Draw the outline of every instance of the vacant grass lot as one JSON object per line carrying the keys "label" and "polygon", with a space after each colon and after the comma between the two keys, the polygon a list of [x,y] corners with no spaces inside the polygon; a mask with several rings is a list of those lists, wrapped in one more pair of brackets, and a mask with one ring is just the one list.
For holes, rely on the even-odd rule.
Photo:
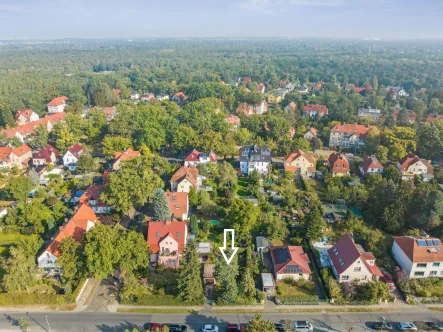
{"label": "vacant grass lot", "polygon": [[299,280],[301,281],[284,280],[282,281],[278,281],[277,284],[278,294],[285,296],[298,296],[315,295],[315,286],[313,282]]}
{"label": "vacant grass lot", "polygon": [[17,233],[2,233],[1,231],[0,236],[0,256],[5,257],[7,254],[9,246],[17,242],[22,239],[26,239],[29,235],[24,235]]}
{"label": "vacant grass lot", "polygon": [[240,196],[248,196],[248,188],[249,182],[248,177],[239,177],[237,183],[237,194]]}

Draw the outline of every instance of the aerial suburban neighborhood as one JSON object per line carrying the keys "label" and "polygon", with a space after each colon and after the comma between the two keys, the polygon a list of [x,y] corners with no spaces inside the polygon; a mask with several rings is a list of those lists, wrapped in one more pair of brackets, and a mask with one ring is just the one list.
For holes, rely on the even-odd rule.
{"label": "aerial suburban neighborhood", "polygon": [[[100,331],[190,331],[253,331],[352,331],[354,324],[340,319],[340,328],[324,327],[311,316],[344,311],[374,313],[371,322],[360,319],[354,330],[419,330],[420,326],[440,326],[438,313],[443,307],[443,73],[441,65],[432,65],[442,54],[423,55],[409,50],[404,57],[419,63],[424,55],[429,61],[420,69],[396,64],[397,48],[389,45],[358,62],[359,70],[352,54],[367,53],[365,42],[341,46],[347,60],[332,44],[304,44],[298,59],[279,40],[274,51],[261,41],[244,41],[254,56],[247,60],[235,42],[167,41],[120,46],[109,41],[96,44],[77,41],[70,45],[56,44],[52,55],[39,43],[29,56],[33,65],[17,54],[30,51],[21,46],[0,45],[0,69],[9,83],[0,80],[0,196],[0,308],[24,310],[90,312],[151,315],[145,325],[125,325],[121,329],[102,326]],[[329,55],[310,64],[311,52],[320,49]],[[388,313],[407,312],[420,318],[388,318]],[[30,318],[17,313],[16,320],[21,329]],[[371,56],[383,59],[376,67]],[[215,65],[199,66],[208,59]],[[59,52],[73,54],[66,60]],[[433,319],[422,315],[433,311]]]}

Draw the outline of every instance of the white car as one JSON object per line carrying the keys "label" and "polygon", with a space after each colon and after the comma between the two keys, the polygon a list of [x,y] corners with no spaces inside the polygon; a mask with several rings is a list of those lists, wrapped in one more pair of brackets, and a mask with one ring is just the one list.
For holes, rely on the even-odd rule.
{"label": "white car", "polygon": [[218,326],[210,324],[209,324],[202,326],[202,332],[218,332],[219,330]]}
{"label": "white car", "polygon": [[397,328],[401,331],[418,331],[417,327],[412,323],[406,322],[399,322],[397,326]]}
{"label": "white car", "polygon": [[295,321],[294,324],[294,331],[297,332],[304,332],[313,331],[313,326],[307,321]]}

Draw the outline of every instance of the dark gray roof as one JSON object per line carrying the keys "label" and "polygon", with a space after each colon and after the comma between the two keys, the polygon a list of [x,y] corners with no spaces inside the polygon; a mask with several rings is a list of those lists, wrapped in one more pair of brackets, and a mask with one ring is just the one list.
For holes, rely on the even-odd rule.
{"label": "dark gray roof", "polygon": [[258,162],[256,161],[263,162],[271,162],[271,153],[268,147],[264,146],[260,146],[255,145],[251,146],[245,146],[240,149],[240,162]]}

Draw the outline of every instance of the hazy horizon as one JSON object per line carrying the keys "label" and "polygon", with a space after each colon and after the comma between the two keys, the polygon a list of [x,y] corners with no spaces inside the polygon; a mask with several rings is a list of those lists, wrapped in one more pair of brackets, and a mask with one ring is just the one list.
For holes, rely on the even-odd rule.
{"label": "hazy horizon", "polygon": [[425,0],[418,2],[410,0],[231,0],[218,1],[213,0],[185,2],[174,0],[165,0],[161,2],[134,0],[129,0],[123,3],[115,0],[96,0],[91,3],[85,0],[70,1],[64,0],[18,0],[12,1],[0,0],[0,39],[4,40],[81,38],[90,39],[192,38],[329,38],[350,39],[379,38],[383,40],[443,39],[443,2],[438,0]]}

